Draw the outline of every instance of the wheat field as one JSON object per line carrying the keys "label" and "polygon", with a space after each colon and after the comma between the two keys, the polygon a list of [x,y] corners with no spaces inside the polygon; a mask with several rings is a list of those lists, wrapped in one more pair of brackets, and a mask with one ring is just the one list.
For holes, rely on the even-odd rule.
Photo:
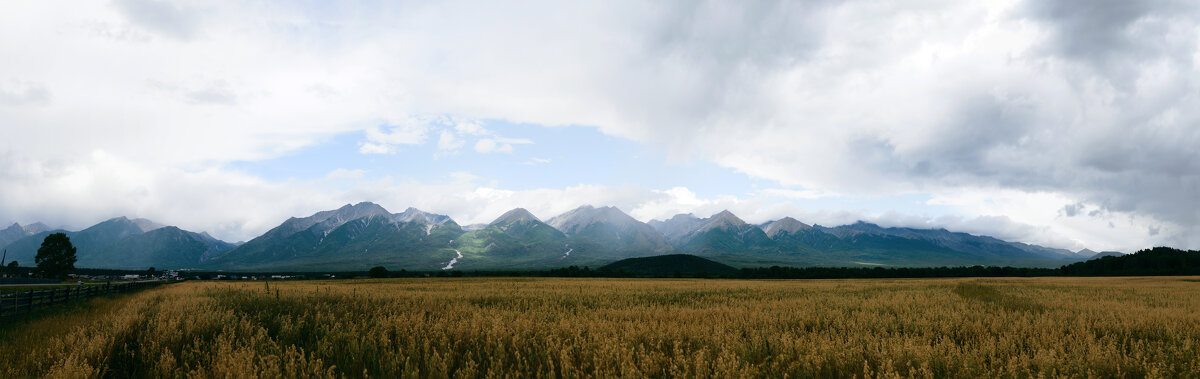
{"label": "wheat field", "polygon": [[184,282],[120,297],[95,300],[78,311],[53,314],[14,328],[0,337],[0,377],[720,377],[1114,377],[1186,377],[1200,374],[1200,279],[1164,278],[1057,278],[753,281],[727,280],[462,278],[265,282]]}

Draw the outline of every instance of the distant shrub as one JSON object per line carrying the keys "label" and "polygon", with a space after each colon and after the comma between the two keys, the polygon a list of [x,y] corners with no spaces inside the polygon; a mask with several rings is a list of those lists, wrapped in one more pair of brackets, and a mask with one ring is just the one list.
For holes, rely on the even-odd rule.
{"label": "distant shrub", "polygon": [[368,275],[373,278],[385,278],[389,276],[388,270],[383,266],[375,266],[368,271]]}

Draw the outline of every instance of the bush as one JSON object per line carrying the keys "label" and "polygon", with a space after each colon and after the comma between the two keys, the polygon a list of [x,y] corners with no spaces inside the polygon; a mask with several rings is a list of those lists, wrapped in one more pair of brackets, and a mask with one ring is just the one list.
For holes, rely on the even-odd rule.
{"label": "bush", "polygon": [[385,278],[389,276],[388,270],[383,266],[375,266],[370,269],[368,273],[370,277],[375,278]]}

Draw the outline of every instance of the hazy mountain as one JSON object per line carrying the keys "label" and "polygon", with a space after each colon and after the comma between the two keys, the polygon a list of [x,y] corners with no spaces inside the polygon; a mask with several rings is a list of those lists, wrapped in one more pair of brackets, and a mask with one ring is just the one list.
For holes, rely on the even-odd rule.
{"label": "hazy mountain", "polygon": [[594,207],[586,205],[550,219],[547,224],[564,233],[568,238],[568,246],[577,258],[590,257],[601,259],[609,258],[618,259],[632,257],[666,254],[675,251],[663,235],[650,226],[635,219],[614,207]]}
{"label": "hazy mountain", "polygon": [[1096,253],[1090,256],[1086,257],[1087,260],[1097,259],[1105,257],[1120,257],[1126,255],[1125,253],[1114,251],[1105,251],[1103,252]]}
{"label": "hazy mountain", "polygon": [[141,268],[154,267],[160,269],[194,268],[213,257],[233,248],[233,244],[216,239],[204,233],[194,233],[171,226],[157,228],[145,233],[127,236],[103,251],[95,254],[80,255],[76,267],[129,268]]}
{"label": "hazy mountain", "polygon": [[[44,231],[27,236],[11,243],[7,247],[9,260],[18,260],[22,266],[32,266],[37,252],[46,236],[52,233],[63,232],[70,238],[73,246],[77,248],[77,257],[82,257],[102,252],[120,240],[131,235],[141,234],[145,231],[139,223],[124,217],[117,217],[97,224],[77,232],[72,232],[64,230],[54,230]],[[146,225],[150,223],[142,222],[140,224]]]}
{"label": "hazy mountain", "polygon": [[[643,224],[615,207],[582,206],[544,222],[523,208],[512,209],[490,223],[463,228],[447,216],[409,208],[395,215],[377,204],[364,202],[287,220],[262,235],[239,245],[143,219],[114,218],[77,232],[65,231],[79,250],[79,267],[139,268],[143,267],[299,271],[360,270],[381,264],[393,270],[522,270],[556,268],[572,265],[597,267],[626,258],[663,255],[681,252],[708,257],[740,267],[787,266],[933,266],[1000,265],[1055,267],[1089,258],[1090,249],[1073,252],[938,229],[886,228],[863,222],[833,228],[806,224],[789,216],[757,226],[749,224],[727,210],[703,219],[687,214]],[[30,266],[41,242],[51,231],[40,224],[25,226],[15,224],[0,231],[0,236],[23,236],[8,244],[9,258]]]}
{"label": "hazy mountain", "polygon": [[567,237],[562,232],[543,222],[523,208],[517,208],[503,214],[485,228],[463,234],[452,245],[464,256],[457,260],[454,268],[463,269],[496,268],[511,269],[560,267],[572,264],[580,263],[578,257],[571,257],[572,250],[568,245]]}
{"label": "hazy mountain", "polygon": [[883,235],[898,237],[916,241],[922,241],[943,248],[962,253],[985,264],[1058,266],[1065,262],[1073,262],[1081,258],[1069,250],[1048,248],[1039,246],[1009,242],[986,236],[977,236],[965,233],[951,232],[944,229],[883,228],[876,225],[860,221],[854,224],[836,228],[842,235],[860,234]]}
{"label": "hazy mountain", "polygon": [[409,207],[404,212],[393,215],[393,219],[399,222],[413,222],[431,227],[435,227],[452,221],[449,216],[424,212],[415,208]]}
{"label": "hazy mountain", "polygon": [[51,230],[51,228],[39,222],[35,222],[35,223],[23,226],[18,223],[15,223],[4,229],[0,229],[0,248],[2,248],[13,242],[31,235]]}
{"label": "hazy mountain", "polygon": [[677,244],[682,237],[693,231],[702,224],[704,220],[696,217],[692,214],[678,214],[669,219],[661,221],[657,220],[651,220],[648,224],[664,235],[670,244]]}
{"label": "hazy mountain", "polygon": [[363,202],[334,210],[318,212],[309,217],[289,219],[279,226],[207,262],[207,267],[233,269],[292,269],[299,270],[330,269],[362,269],[371,265],[391,265],[393,269],[417,269],[430,270],[439,268],[438,262],[450,260],[455,255],[449,242],[461,234],[463,230],[448,216],[429,213],[412,208],[397,214],[392,214],[378,204]]}
{"label": "hazy mountain", "polygon": [[804,265],[827,265],[839,263],[836,259],[830,259],[829,252],[853,250],[853,245],[834,235],[824,232],[818,227],[814,227],[789,217],[784,218],[764,224],[764,233],[775,242],[777,250],[784,258],[779,258]]}
{"label": "hazy mountain", "polygon": [[676,240],[676,246],[681,250],[690,254],[705,256],[738,255],[757,256],[776,252],[775,243],[758,227],[745,222],[730,212],[726,210],[704,219],[693,229]]}
{"label": "hazy mountain", "polygon": [[223,263],[253,265],[276,262],[311,253],[330,231],[350,221],[370,216],[392,217],[384,208],[373,203],[364,202],[354,205],[346,205],[335,210],[317,212],[309,217],[299,218],[293,217],[286,220],[280,225],[224,254],[216,259],[213,263]]}
{"label": "hazy mountain", "polygon": [[10,260],[18,260],[22,266],[32,266],[38,249],[47,235],[59,232],[65,233],[77,250],[76,267],[97,268],[143,268],[153,266],[157,268],[172,268],[193,267],[200,263],[202,257],[215,255],[233,246],[207,235],[185,231],[175,227],[164,227],[160,224],[146,219],[131,219],[124,217],[117,217],[97,224],[80,231],[50,230],[30,235],[8,245]]}
{"label": "hazy mountain", "polygon": [[794,234],[801,231],[813,229],[810,225],[805,224],[791,217],[785,217],[781,219],[767,223],[763,227],[763,231],[768,237],[773,239],[782,234]]}

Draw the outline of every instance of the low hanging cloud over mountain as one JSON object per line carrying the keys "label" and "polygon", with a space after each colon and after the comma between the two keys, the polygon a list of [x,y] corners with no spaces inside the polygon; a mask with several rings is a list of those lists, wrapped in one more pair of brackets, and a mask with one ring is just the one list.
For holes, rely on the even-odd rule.
{"label": "low hanging cloud over mountain", "polygon": [[[1194,2],[1053,1],[935,2],[869,1],[514,3],[418,2],[303,5],[126,0],[111,3],[39,2],[10,5],[0,15],[0,46],[9,58],[0,62],[0,222],[39,220],[81,226],[118,214],[141,216],[243,240],[284,218],[359,200],[402,202],[467,221],[485,220],[517,205],[543,216],[587,203],[618,206],[641,219],[729,206],[748,220],[789,214],[816,223],[868,218],[884,224],[938,226],[1063,247],[1136,249],[1153,243],[1200,249],[1200,51],[1200,10]],[[590,128],[665,153],[670,161],[708,161],[757,182],[755,192],[727,193],[610,179],[532,187],[496,185],[507,173],[449,164],[450,158],[513,159],[512,166],[545,168],[562,162],[538,151],[556,143],[495,130],[496,121],[552,128]],[[345,156],[330,157],[353,183],[331,184],[325,169],[311,178],[272,178],[237,165],[286,158],[344,135],[362,136]],[[431,146],[422,160],[391,172],[359,169],[356,164],[416,150]],[[405,179],[417,166],[442,171],[441,179]],[[599,156],[589,171],[637,170],[604,166],[612,158]],[[900,199],[884,205],[861,205],[875,198]],[[451,172],[471,172],[469,181]]]}

